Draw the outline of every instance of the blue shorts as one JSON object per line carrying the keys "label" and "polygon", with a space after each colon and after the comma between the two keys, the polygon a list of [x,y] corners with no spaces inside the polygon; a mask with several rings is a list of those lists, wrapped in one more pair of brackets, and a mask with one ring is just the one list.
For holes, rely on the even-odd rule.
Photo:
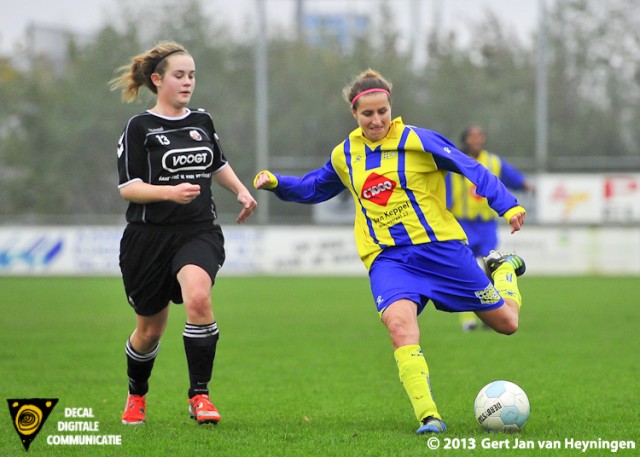
{"label": "blue shorts", "polygon": [[386,248],[374,261],[369,271],[371,289],[379,313],[397,300],[406,299],[413,301],[418,305],[418,315],[430,299],[438,310],[450,312],[475,311],[487,311],[502,306],[504,301],[476,260],[470,249],[462,241],[454,241],[435,242],[418,245]]}

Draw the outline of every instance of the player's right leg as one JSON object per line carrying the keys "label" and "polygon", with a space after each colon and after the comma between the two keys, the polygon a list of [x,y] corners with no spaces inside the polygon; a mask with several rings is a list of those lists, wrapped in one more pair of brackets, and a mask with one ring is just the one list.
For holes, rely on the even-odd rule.
{"label": "player's right leg", "polygon": [[129,224],[124,231],[120,247],[120,264],[125,291],[129,304],[136,313],[136,328],[126,343],[125,350],[127,361],[127,372],[129,379],[129,394],[122,420],[123,424],[135,424],[144,423],[146,419],[145,398],[148,388],[148,382],[159,348],[159,342],[167,324],[169,309],[169,303],[175,280],[172,275],[170,262],[173,250],[172,244],[173,234],[160,230],[151,230],[138,224]]}
{"label": "player's right leg", "polygon": [[399,299],[384,309],[381,316],[382,320],[389,332],[394,348],[394,356],[396,361],[400,379],[413,407],[415,415],[419,422],[418,434],[431,433],[440,433],[446,431],[446,426],[442,420],[432,396],[429,379],[429,369],[422,350],[419,344],[420,332],[417,319],[417,304],[407,299]]}
{"label": "player's right leg", "polygon": [[127,372],[129,380],[128,397],[122,416],[122,423],[128,425],[142,424],[146,422],[146,394],[148,390],[148,383],[154,363],[159,351],[160,339],[167,324],[169,308],[168,306],[157,314],[150,316],[137,315],[137,327],[125,344],[125,352],[127,359]]}

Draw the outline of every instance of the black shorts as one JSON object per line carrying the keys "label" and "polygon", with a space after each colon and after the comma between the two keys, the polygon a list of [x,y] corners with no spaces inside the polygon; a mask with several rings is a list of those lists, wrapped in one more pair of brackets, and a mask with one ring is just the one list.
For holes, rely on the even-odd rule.
{"label": "black shorts", "polygon": [[224,238],[221,228],[217,225],[210,222],[196,226],[172,227],[149,226],[144,224],[129,224],[125,229],[120,244],[120,267],[128,301],[138,315],[148,316],[158,313],[168,305],[170,301],[177,303],[183,303],[181,288],[177,280],[177,274],[184,265],[196,265],[204,269],[209,275],[213,284],[219,270],[225,261]]}

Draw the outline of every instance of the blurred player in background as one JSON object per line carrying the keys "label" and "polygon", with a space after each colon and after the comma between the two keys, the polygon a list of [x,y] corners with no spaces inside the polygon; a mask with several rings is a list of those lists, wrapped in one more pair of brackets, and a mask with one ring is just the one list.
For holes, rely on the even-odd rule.
{"label": "blurred player in background", "polygon": [[500,333],[511,334],[517,330],[521,300],[516,281],[517,273],[512,262],[524,265],[519,257],[493,253],[487,260],[493,283],[479,266],[467,246],[465,233],[446,207],[445,174],[450,171],[463,174],[477,185],[479,193],[488,197],[491,206],[509,222],[512,233],[521,229],[525,218],[525,211],[497,178],[476,161],[461,152],[448,140],[435,132],[404,124],[401,118],[391,118],[391,85],[376,71],[366,70],[342,92],[359,127],[334,149],[326,165],[301,177],[286,176],[264,170],[257,174],[253,185],[258,189],[267,189],[283,200],[304,203],[320,203],[348,190],[355,203],[355,239],[360,257],[368,270],[374,302],[391,338],[400,378],[412,404],[419,426],[417,433],[441,433],[447,429],[431,395],[428,367],[420,345],[420,330],[417,317],[430,299],[439,310],[452,312],[473,311],[488,325]]}
{"label": "blurred player in background", "polygon": [[[498,224],[499,216],[490,206],[486,198],[476,193],[476,185],[460,174],[450,173],[446,176],[447,192],[447,205],[462,227],[468,237],[469,245],[480,265],[484,265],[483,258],[487,256],[498,247]],[[490,172],[499,178],[508,189],[534,192],[534,187],[521,172],[494,153],[489,152],[485,149],[486,137],[483,128],[477,125],[470,125],[463,130],[460,137],[461,145],[460,150],[479,162]],[[470,331],[478,328],[481,323],[473,312],[464,312],[459,314],[461,324],[463,331]]]}
{"label": "blurred player in background", "polygon": [[130,118],[118,143],[119,192],[129,203],[126,213],[127,225],[121,241],[120,264],[127,299],[136,313],[137,325],[125,345],[129,392],[122,420],[123,424],[140,424],[146,421],[146,398],[148,383],[169,315],[169,302],[184,303],[186,318],[183,336],[190,382],[188,393],[190,416],[199,423],[218,423],[221,415],[210,400],[208,384],[211,379],[219,333],[211,303],[211,292],[217,273],[225,261],[224,238],[220,226],[215,223],[216,210],[211,191],[212,180],[233,193],[242,207],[236,222],[243,223],[249,219],[256,207],[256,202],[231,168],[220,146],[211,115],[203,110],[192,110],[187,107],[195,88],[195,62],[185,47],[173,42],[164,42],[133,58],[131,63],[119,69],[119,75],[111,81],[112,90],[122,88],[123,99],[128,102],[137,100],[139,89],[144,86],[156,95],[155,106]]}

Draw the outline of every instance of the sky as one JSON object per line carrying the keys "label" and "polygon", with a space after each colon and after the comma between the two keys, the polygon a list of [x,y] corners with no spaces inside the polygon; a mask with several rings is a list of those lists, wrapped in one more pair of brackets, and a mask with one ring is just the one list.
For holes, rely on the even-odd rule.
{"label": "sky", "polygon": [[[4,6],[0,14],[0,53],[5,55],[16,51],[25,41],[27,27],[32,23],[43,27],[66,28],[73,32],[90,34],[104,24],[107,18],[118,18],[117,7],[124,0],[20,0],[8,2],[10,6]],[[393,0],[395,5],[416,4],[397,16],[405,24],[419,24],[425,29],[432,24],[430,20],[437,11],[441,16],[444,29],[452,28],[459,24],[466,28],[471,23],[485,17],[487,11],[491,11],[503,20],[508,30],[514,32],[523,40],[530,39],[537,24],[537,11],[540,0]],[[222,20],[238,25],[240,30],[248,17],[254,17],[256,0],[204,0],[205,10],[209,13],[213,13]],[[307,11],[322,12],[328,8],[358,13],[371,7],[372,0],[306,0]],[[267,15],[271,26],[283,25],[294,18],[294,0],[266,0]],[[424,20],[416,23],[415,14]],[[547,3],[554,0],[543,0]]]}

